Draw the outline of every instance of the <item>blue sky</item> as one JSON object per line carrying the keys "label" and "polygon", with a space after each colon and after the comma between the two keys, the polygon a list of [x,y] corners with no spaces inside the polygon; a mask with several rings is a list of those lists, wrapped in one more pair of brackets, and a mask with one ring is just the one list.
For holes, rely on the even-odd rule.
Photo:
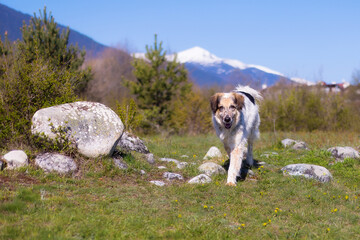
{"label": "blue sky", "polygon": [[144,52],[146,44],[152,45],[155,32],[167,51],[178,52],[195,46],[199,46],[208,50],[218,57],[236,59],[249,64],[261,65],[282,73],[290,77],[298,77],[313,81],[322,80],[328,82],[334,82],[351,81],[354,70],[360,69],[360,1],[354,0],[340,0],[336,1],[328,0],[263,0],[259,1],[239,0],[214,1],[210,0],[184,0],[180,1],[170,0],[105,0],[101,1],[89,0],[30,0],[0,0],[1,3],[22,12],[30,14],[36,13],[46,5],[58,23],[68,26],[84,34],[105,45],[125,47],[132,52]]}

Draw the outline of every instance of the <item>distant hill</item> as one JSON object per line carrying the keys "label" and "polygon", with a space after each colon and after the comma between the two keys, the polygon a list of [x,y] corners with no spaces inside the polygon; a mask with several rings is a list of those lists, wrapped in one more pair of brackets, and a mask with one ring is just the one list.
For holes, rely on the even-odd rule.
{"label": "distant hill", "polygon": [[[10,41],[14,41],[22,38],[21,29],[23,25],[23,21],[28,24],[32,16],[28,14],[25,14],[10,8],[0,3],[0,35],[3,40],[5,32],[7,32]],[[74,45],[77,43],[80,49],[84,48],[87,52],[87,56],[96,56],[103,51],[107,47],[97,42],[83,34],[80,33],[70,28],[69,43]],[[58,28],[59,26],[61,32],[66,27],[58,23]]]}

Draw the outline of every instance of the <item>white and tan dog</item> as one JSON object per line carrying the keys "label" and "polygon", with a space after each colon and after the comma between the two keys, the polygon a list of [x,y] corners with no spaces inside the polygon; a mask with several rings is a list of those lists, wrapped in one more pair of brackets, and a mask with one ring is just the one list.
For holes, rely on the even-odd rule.
{"label": "white and tan dog", "polygon": [[262,98],[259,92],[247,86],[239,86],[233,92],[227,93],[216,93],[210,100],[211,104],[213,124],[217,135],[222,141],[230,159],[230,163],[228,171],[227,185],[234,186],[236,185],[236,179],[240,174],[240,170],[242,166],[242,160],[246,154],[246,162],[249,166],[253,166],[253,141],[259,137],[259,130],[260,120],[258,107],[255,101],[256,100],[260,101]]}

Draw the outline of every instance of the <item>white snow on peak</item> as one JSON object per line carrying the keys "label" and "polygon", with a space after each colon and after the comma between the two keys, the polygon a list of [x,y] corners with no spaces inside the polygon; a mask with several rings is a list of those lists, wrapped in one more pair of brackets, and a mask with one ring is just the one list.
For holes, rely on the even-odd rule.
{"label": "white snow on peak", "polygon": [[305,79],[301,78],[294,77],[289,79],[293,80],[292,81],[300,84],[304,84],[309,86],[314,85],[316,84],[313,82],[311,82]]}
{"label": "white snow on peak", "polygon": [[273,74],[284,76],[284,75],[278,72],[262,66],[249,64],[246,64],[238,60],[232,59],[223,59],[218,57],[206,50],[200,47],[194,47],[189,49],[188,49],[177,54],[177,60],[181,63],[188,63],[186,62],[198,63],[204,65],[209,65],[223,63],[227,64],[235,68],[241,69],[242,70],[248,68],[256,68],[262,71]]}
{"label": "white snow on peak", "polygon": [[[195,63],[209,66],[223,63],[239,69],[242,70],[249,68],[256,68],[264,72],[281,76],[285,77],[285,75],[279,72],[273,70],[269,68],[263,66],[251,64],[246,64],[238,60],[232,59],[226,59],[220,58],[216,56],[208,51],[200,47],[197,46],[180,52],[176,54],[178,62],[182,63]],[[297,83],[309,85],[313,85],[316,84],[305,79],[299,78],[289,78],[293,81]],[[133,55],[137,58],[145,59],[145,53],[136,53]],[[174,59],[175,54],[171,54],[166,56],[169,62]],[[219,68],[218,73],[221,74],[226,70],[220,69]]]}
{"label": "white snow on peak", "polygon": [[205,65],[209,65],[217,63],[220,63],[223,59],[219,58],[213,54],[212,54],[208,51],[200,47],[194,47],[178,53],[177,56],[177,60],[181,63],[191,62],[198,63]]}

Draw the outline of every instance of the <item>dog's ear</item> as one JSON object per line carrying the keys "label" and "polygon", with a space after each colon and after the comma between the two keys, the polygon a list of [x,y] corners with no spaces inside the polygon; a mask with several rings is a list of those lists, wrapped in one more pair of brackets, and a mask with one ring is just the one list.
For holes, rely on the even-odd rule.
{"label": "dog's ear", "polygon": [[235,93],[234,94],[235,103],[237,106],[237,110],[241,111],[240,110],[244,107],[244,98],[241,94]]}
{"label": "dog's ear", "polygon": [[211,97],[210,100],[210,104],[212,112],[215,113],[217,111],[220,98],[222,94],[221,93],[217,93]]}

